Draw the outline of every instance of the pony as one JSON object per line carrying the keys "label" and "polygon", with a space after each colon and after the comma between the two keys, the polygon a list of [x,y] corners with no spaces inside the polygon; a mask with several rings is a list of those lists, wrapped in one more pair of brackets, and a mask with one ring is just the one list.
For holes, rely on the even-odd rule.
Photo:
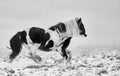
{"label": "pony", "polygon": [[51,26],[50,27],[46,29],[39,27],[31,27],[27,29],[20,31],[17,32],[10,40],[10,46],[12,50],[12,52],[9,57],[9,58],[11,61],[15,59],[19,54],[21,52],[22,48],[23,45],[29,49],[30,50],[34,50],[34,51],[36,50],[31,48],[35,45],[37,45],[36,48],[36,49],[41,50],[47,52],[55,50],[55,51],[59,51],[60,53],[63,57],[63,58],[68,59],[68,55],[67,54],[66,49],[69,45],[72,38],[72,37],[81,35],[82,36],[87,37],[86,31],[82,22],[81,18],[76,17],[75,19],[68,21],[64,22],[60,22],[55,25]]}

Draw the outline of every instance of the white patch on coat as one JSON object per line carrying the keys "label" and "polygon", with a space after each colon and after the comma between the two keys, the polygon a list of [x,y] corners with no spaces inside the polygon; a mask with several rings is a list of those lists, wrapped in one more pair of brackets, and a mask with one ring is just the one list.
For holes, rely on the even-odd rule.
{"label": "white patch on coat", "polygon": [[65,23],[65,24],[67,32],[66,33],[70,36],[75,36],[79,34],[78,24],[77,24],[76,20],[71,20],[66,22]]}
{"label": "white patch on coat", "polygon": [[52,40],[54,42],[54,46],[49,49],[55,50],[56,48],[57,50],[57,46],[59,46],[61,42],[60,39],[59,34],[55,31],[49,30],[45,30],[47,34],[47,31],[50,35],[50,39],[46,42],[45,47],[47,45],[50,40]]}
{"label": "white patch on coat", "polygon": [[30,53],[35,53],[35,50],[37,50],[41,44],[39,43],[40,44],[36,43],[34,45],[31,39],[30,40],[29,32],[31,28],[27,28],[26,30],[25,28],[26,34],[27,32],[26,39],[28,44],[25,44],[24,42],[24,46],[30,50]]}

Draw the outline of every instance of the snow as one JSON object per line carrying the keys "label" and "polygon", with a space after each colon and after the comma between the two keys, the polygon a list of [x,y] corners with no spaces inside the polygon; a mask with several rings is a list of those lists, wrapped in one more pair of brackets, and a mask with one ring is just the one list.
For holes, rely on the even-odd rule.
{"label": "snow", "polygon": [[[23,54],[28,52],[21,52],[19,56],[11,63],[4,60],[7,60],[9,55],[11,52],[11,50],[7,48],[0,48],[0,76],[120,76],[120,49],[118,48],[110,49],[112,48],[101,48],[103,49],[95,48],[89,48],[85,47],[87,48],[80,48],[72,50],[70,50],[72,55],[72,57],[70,61],[67,61],[63,59],[61,55],[57,52],[53,51],[50,52],[38,51],[37,54],[33,55],[33,57],[32,58],[30,54]],[[22,51],[28,51],[27,49],[23,49]]]}

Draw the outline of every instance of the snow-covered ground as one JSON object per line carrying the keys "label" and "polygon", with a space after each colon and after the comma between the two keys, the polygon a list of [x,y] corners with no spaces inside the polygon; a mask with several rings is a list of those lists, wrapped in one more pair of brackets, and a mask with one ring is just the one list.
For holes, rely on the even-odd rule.
{"label": "snow-covered ground", "polygon": [[[7,60],[9,55],[11,52],[11,50],[7,48],[0,48],[0,76],[120,76],[120,49],[118,48],[108,48],[110,47],[104,48],[91,48],[83,47],[85,48],[80,47],[74,50],[71,50],[72,57],[70,61],[63,60],[62,56],[57,52],[53,51],[49,52],[42,52],[42,51],[38,53],[32,57],[28,54],[26,54],[23,52],[11,63],[9,63],[6,61],[4,60]],[[29,51],[27,49],[23,49],[23,51]]]}

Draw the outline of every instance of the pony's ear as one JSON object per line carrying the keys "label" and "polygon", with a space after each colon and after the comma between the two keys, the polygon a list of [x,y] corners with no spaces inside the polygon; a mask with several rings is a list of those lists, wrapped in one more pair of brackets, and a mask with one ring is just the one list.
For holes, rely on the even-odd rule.
{"label": "pony's ear", "polygon": [[76,21],[78,21],[79,24],[81,22],[81,18],[80,18]]}
{"label": "pony's ear", "polygon": [[76,17],[75,20],[77,21],[81,21],[81,18]]}
{"label": "pony's ear", "polygon": [[80,21],[83,19],[79,18]]}

